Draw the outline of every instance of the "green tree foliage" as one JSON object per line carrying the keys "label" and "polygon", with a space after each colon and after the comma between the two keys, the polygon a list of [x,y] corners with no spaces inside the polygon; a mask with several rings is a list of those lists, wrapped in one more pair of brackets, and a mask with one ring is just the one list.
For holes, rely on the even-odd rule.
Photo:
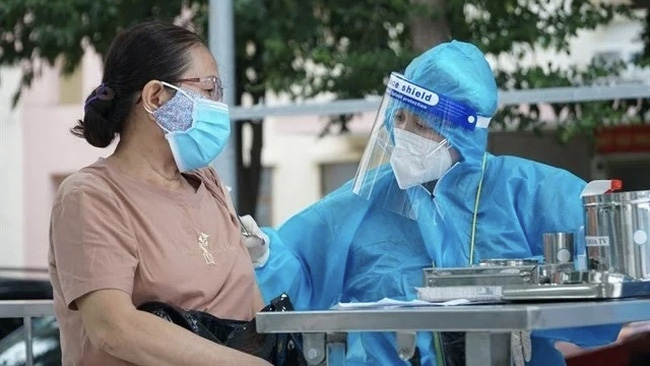
{"label": "green tree foliage", "polygon": [[646,13],[643,32],[641,36],[641,39],[644,45],[643,51],[638,55],[637,54],[636,63],[640,66],[650,66],[650,9],[648,9]]}
{"label": "green tree foliage", "polygon": [[180,14],[183,1],[177,0],[152,0],[148,1],[130,0],[2,0],[0,4],[0,65],[21,65],[23,69],[23,85],[29,85],[38,73],[39,59],[51,64],[61,61],[64,73],[71,73],[80,63],[86,46],[91,46],[104,56],[117,31],[145,19],[159,18],[172,19]]}
{"label": "green tree foliage", "polygon": [[[355,98],[382,92],[384,78],[390,70],[401,70],[416,53],[412,46],[411,22],[415,17],[435,19],[444,18],[452,38],[474,42],[485,52],[496,57],[508,55],[518,61],[529,54],[549,49],[561,53],[570,53],[570,40],[581,30],[592,29],[611,22],[615,15],[631,16],[628,6],[581,0],[473,0],[420,1],[400,0],[272,0],[235,0],[237,47],[237,95],[251,94],[255,103],[269,90],[287,92],[294,98],[308,98],[327,92],[338,98]],[[24,68],[24,84],[29,85],[37,71],[34,60],[43,59],[50,63],[62,59],[64,72],[71,72],[80,62],[85,45],[91,46],[103,55],[116,32],[130,25],[146,19],[175,19],[185,8],[195,15],[194,22],[197,30],[205,36],[207,28],[207,1],[173,0],[4,0],[0,5],[0,50],[1,64],[21,64]],[[599,80],[593,76],[614,74],[621,71],[621,65],[600,65],[595,62],[582,70],[574,68],[561,69],[554,65],[496,69],[495,73],[501,88],[529,88],[551,86],[578,85]],[[648,64],[650,41],[647,28],[643,37],[647,47],[640,63]],[[526,128],[529,121],[521,120]]]}

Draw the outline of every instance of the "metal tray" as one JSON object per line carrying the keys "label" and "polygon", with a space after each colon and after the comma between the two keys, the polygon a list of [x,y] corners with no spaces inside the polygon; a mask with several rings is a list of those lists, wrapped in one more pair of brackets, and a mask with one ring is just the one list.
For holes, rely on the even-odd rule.
{"label": "metal tray", "polygon": [[635,297],[650,297],[650,281],[634,280],[622,274],[591,270],[583,271],[576,271],[572,269],[573,264],[532,265],[528,263],[518,263],[514,266],[505,265],[497,261],[493,261],[488,265],[483,265],[466,268],[424,268],[424,288],[418,289],[418,298],[427,301],[445,301],[462,298],[474,301],[493,300],[510,301],[612,299]]}
{"label": "metal tray", "polygon": [[635,297],[650,297],[650,281],[631,281],[633,282],[610,283],[585,283],[581,284],[541,285],[502,286],[502,300],[509,301],[553,300],[576,300],[599,299],[613,299]]}
{"label": "metal tray", "polygon": [[532,284],[537,283],[537,278],[536,265],[529,265],[520,267],[508,266],[495,266],[459,268],[428,268],[423,271],[424,275],[423,282],[426,287],[457,286],[490,286],[519,285]]}

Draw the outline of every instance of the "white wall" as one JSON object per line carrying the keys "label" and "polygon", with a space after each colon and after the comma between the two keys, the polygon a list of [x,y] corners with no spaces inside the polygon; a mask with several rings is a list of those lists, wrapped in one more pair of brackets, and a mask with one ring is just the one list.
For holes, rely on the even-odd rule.
{"label": "white wall", "polygon": [[[322,194],[321,189],[322,181],[320,165],[328,163],[351,162],[358,162],[361,156],[367,140],[367,132],[365,128],[371,126],[371,121],[359,121],[364,125],[364,131],[341,136],[328,136],[318,139],[318,126],[322,125],[317,117],[307,116],[277,119],[269,118],[265,123],[265,144],[262,160],[264,166],[273,167],[272,192],[272,219],[273,225],[277,226],[302,209],[320,199]],[[287,129],[287,125],[295,125]],[[311,130],[304,126],[312,126]],[[306,128],[300,132],[301,126]]]}
{"label": "white wall", "polygon": [[24,262],[23,237],[23,158],[22,130],[21,117],[21,104],[12,109],[12,99],[20,84],[21,73],[18,68],[0,68],[0,267],[7,266],[16,267],[23,266]]}
{"label": "white wall", "polygon": [[[533,52],[528,52],[520,64],[525,65],[545,65],[550,62],[555,66],[565,67],[569,65],[577,65],[581,67],[587,66],[596,54],[606,52],[619,52],[625,61],[629,61],[631,56],[643,49],[643,45],[640,41],[640,35],[643,29],[643,23],[639,21],[632,21],[618,17],[606,26],[601,26],[592,31],[583,30],[578,32],[577,36],[569,41],[570,47],[570,54],[558,54],[550,50],[544,50],[538,49]],[[512,68],[516,60],[508,55],[501,55],[500,59],[488,58],[491,65],[507,68]],[[624,79],[650,78],[650,71],[641,72],[636,69],[632,68],[623,75]],[[645,10],[640,10],[636,12],[639,17],[643,16]]]}
{"label": "white wall", "polygon": [[[85,141],[72,135],[70,130],[83,115],[83,100],[69,104],[61,104],[59,100],[59,87],[61,80],[57,68],[44,67],[40,78],[34,82],[24,99],[22,120],[24,141],[23,145],[24,177],[25,186],[23,211],[24,223],[24,246],[26,254],[25,265],[31,267],[45,267],[47,263],[47,253],[49,245],[49,226],[51,209],[57,190],[55,178],[72,173],[110,154],[114,148],[114,144],[105,149],[94,148]],[[83,99],[98,85],[101,78],[101,64],[96,55],[89,53],[84,56],[80,98]]]}

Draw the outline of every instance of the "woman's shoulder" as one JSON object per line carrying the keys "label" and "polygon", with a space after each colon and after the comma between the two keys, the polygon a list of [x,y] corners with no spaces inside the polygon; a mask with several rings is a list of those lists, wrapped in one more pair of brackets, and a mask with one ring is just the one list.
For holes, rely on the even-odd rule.
{"label": "woman's shoulder", "polygon": [[111,191],[109,182],[110,178],[106,169],[105,162],[100,160],[73,173],[68,176],[63,180],[58,189],[57,198],[60,199],[66,196],[77,192],[92,193],[108,193]]}

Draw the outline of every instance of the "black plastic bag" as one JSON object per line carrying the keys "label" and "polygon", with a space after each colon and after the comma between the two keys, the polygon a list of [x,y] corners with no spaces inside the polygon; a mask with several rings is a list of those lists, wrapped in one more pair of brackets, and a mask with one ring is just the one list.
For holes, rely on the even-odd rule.
{"label": "black plastic bag", "polygon": [[444,366],[464,366],[466,362],[465,345],[465,333],[459,332],[444,332],[440,334],[443,347],[443,358],[445,363]]}
{"label": "black plastic bag", "polygon": [[[193,310],[187,310],[161,302],[147,302],[138,306],[138,310],[148,312],[167,320],[211,341],[255,356],[266,360],[277,366],[302,366],[307,364],[302,352],[302,341],[299,334],[263,334],[257,333],[255,319],[249,322],[229,319],[222,319],[205,312]],[[270,305],[263,308],[260,312],[279,311],[293,311],[294,309],[287,295],[284,294],[272,300]]]}

